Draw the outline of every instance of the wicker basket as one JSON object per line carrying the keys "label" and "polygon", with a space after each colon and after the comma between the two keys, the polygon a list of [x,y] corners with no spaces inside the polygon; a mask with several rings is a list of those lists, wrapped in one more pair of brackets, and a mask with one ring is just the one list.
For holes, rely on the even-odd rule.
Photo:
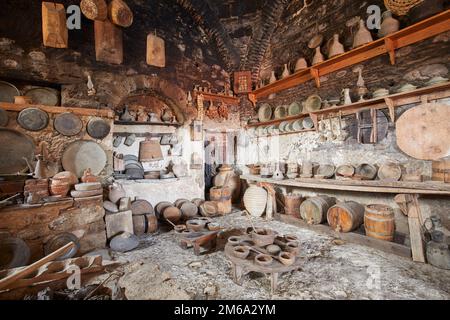
{"label": "wicker basket", "polygon": [[407,14],[411,8],[412,8],[424,1],[422,0],[384,0],[385,6],[394,14],[398,16],[402,16]]}

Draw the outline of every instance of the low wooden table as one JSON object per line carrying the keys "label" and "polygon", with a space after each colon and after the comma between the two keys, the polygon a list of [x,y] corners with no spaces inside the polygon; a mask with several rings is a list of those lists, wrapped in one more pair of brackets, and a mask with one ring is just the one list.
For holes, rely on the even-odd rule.
{"label": "low wooden table", "polygon": [[238,258],[234,256],[232,250],[233,246],[228,243],[225,247],[225,255],[232,264],[233,280],[237,285],[242,285],[242,277],[250,272],[257,272],[266,274],[270,274],[271,278],[271,295],[277,290],[278,284],[278,279],[280,274],[297,270],[301,267],[303,261],[299,256],[292,266],[286,266],[274,259],[270,265],[266,266],[262,266],[255,263],[254,259],[257,254],[251,250],[247,259]]}
{"label": "low wooden table", "polygon": [[221,231],[220,230],[216,231],[208,231],[194,232],[180,233],[180,245],[182,249],[187,249],[190,247],[194,247],[194,254],[197,256],[201,254],[201,247],[208,247],[210,251],[216,248],[217,238],[217,234]]}

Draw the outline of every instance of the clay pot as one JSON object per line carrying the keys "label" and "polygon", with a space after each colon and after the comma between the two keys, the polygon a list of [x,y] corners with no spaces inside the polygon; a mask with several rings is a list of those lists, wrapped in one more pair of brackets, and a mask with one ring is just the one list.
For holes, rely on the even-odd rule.
{"label": "clay pot", "polygon": [[126,195],[126,193],[122,185],[115,183],[113,183],[113,184],[109,186],[109,200],[114,203],[117,204],[120,199],[125,197]]}
{"label": "clay pot", "polygon": [[200,220],[190,220],[186,222],[186,226],[189,231],[197,232],[202,230],[205,229],[206,223],[206,221]]}
{"label": "clay pot", "polygon": [[67,196],[67,195],[70,190],[70,183],[68,178],[62,178],[58,179],[51,179],[50,188],[50,194],[53,196],[58,196],[63,197]]}
{"label": "clay pot", "polygon": [[237,246],[233,248],[233,255],[238,258],[242,259],[246,259],[248,256],[250,252],[250,251],[249,247],[245,246]]}
{"label": "clay pot", "polygon": [[239,245],[241,242],[241,237],[236,236],[232,236],[228,238],[227,242],[232,245]]}
{"label": "clay pot", "polygon": [[295,68],[295,72],[309,68],[307,62],[305,58],[301,57],[296,61]]}
{"label": "clay pot", "polygon": [[281,252],[279,255],[279,259],[282,264],[288,266],[292,266],[290,265],[294,264],[296,258],[295,255],[289,252]]}
{"label": "clay pot", "polygon": [[266,266],[270,265],[273,261],[273,258],[271,256],[264,254],[258,254],[255,258],[255,263],[262,266]]}
{"label": "clay pot", "polygon": [[298,255],[300,251],[299,241],[291,241],[286,244],[285,251],[286,251],[295,255]]}
{"label": "clay pot", "polygon": [[334,34],[332,42],[329,49],[328,56],[330,58],[344,53],[345,52],[344,47],[339,41],[339,36],[338,34]]}
{"label": "clay pot", "polygon": [[392,12],[388,10],[389,11],[385,11],[382,15],[382,21],[380,30],[378,34],[379,37],[381,38],[393,33],[397,32],[400,28],[400,23],[399,21],[392,17]]}
{"label": "clay pot", "polygon": [[372,36],[370,32],[366,27],[365,23],[363,19],[360,19],[359,26],[359,28],[355,35],[353,43],[353,48],[356,48],[368,43],[372,42],[373,40]]}
{"label": "clay pot", "polygon": [[251,237],[253,241],[254,241],[256,246],[263,247],[273,244],[276,237],[277,233],[272,230],[268,229],[258,228],[260,229],[257,229],[251,232]]}
{"label": "clay pot", "polygon": [[267,191],[263,188],[259,187],[255,185],[251,185],[246,191],[243,198],[244,205],[247,211],[253,216],[260,217],[263,213],[266,207],[267,201]]}
{"label": "clay pot", "polygon": [[241,188],[240,180],[239,176],[235,174],[233,168],[229,165],[223,164],[219,170],[219,172],[214,178],[214,186],[219,187],[223,186],[225,182],[226,177],[228,176],[228,180],[227,187],[229,187],[232,194],[232,200],[233,202],[237,202],[239,201],[240,193],[240,186]]}
{"label": "clay pot", "polygon": [[321,51],[321,48],[319,47],[318,46],[315,50],[315,54],[313,58],[312,65],[315,65],[324,61],[325,59]]}

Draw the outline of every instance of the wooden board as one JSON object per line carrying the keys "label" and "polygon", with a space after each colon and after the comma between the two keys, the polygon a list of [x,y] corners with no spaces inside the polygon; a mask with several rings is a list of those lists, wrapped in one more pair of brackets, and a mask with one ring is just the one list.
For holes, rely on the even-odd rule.
{"label": "wooden board", "polygon": [[148,65],[159,67],[166,67],[165,48],[165,43],[163,39],[153,34],[149,34],[147,37],[147,48],[146,61]]}
{"label": "wooden board", "polygon": [[114,64],[122,64],[123,60],[123,39],[122,30],[107,20],[102,21],[94,21],[95,42],[96,60],[99,61]]}
{"label": "wooden board", "polygon": [[43,40],[44,46],[58,48],[68,48],[68,31],[66,23],[66,13],[64,5],[52,2],[42,2],[42,24]]}
{"label": "wooden board", "polygon": [[397,146],[406,154],[417,159],[426,160],[436,160],[450,155],[450,106],[443,104],[423,104],[408,110],[400,117],[396,123]]}

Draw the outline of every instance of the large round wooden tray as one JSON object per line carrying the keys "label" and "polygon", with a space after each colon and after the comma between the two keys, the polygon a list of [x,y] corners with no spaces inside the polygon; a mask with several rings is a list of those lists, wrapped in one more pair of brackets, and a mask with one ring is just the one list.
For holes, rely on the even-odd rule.
{"label": "large round wooden tray", "polygon": [[450,155],[450,106],[436,103],[437,104],[423,104],[408,110],[396,121],[396,134],[398,147],[406,154],[417,159],[426,160],[436,160]]}
{"label": "large round wooden tray", "polygon": [[83,128],[83,124],[80,118],[76,115],[70,112],[68,112],[57,115],[54,120],[54,126],[56,130],[60,133],[65,136],[73,136],[78,134],[82,129]]}
{"label": "large round wooden tray", "polygon": [[25,135],[15,130],[4,128],[0,128],[0,174],[13,174],[27,170],[27,165],[23,158],[24,157],[30,161],[34,158],[35,145],[32,139]]}
{"label": "large round wooden tray", "polygon": [[105,152],[99,144],[93,141],[84,140],[80,140],[72,143],[65,149],[62,158],[62,163],[64,170],[72,172],[80,178],[86,169],[90,168],[93,175],[99,174],[104,168],[107,162],[107,157]]}

